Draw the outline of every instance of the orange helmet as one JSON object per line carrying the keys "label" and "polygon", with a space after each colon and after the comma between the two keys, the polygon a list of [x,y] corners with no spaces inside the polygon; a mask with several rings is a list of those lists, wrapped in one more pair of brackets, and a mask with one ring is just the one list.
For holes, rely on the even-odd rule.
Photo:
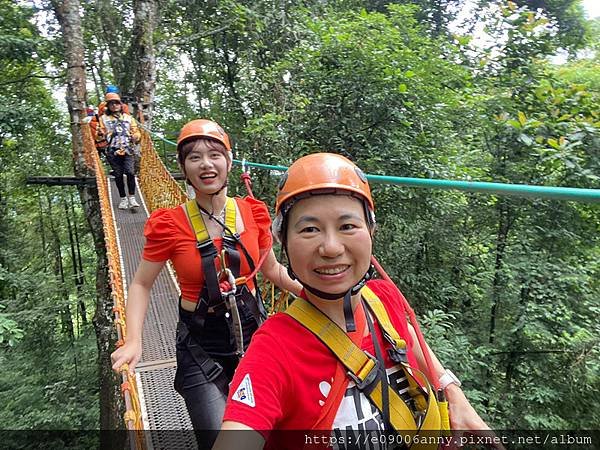
{"label": "orange helmet", "polygon": [[116,101],[121,102],[121,99],[118,93],[112,92],[110,92],[106,94],[105,98],[105,102],[107,103],[111,101]]}
{"label": "orange helmet", "polygon": [[231,146],[229,138],[221,126],[211,120],[201,119],[196,119],[189,122],[183,126],[178,137],[177,144],[178,153],[182,144],[188,139],[196,137],[203,137],[216,140],[224,145],[228,152],[231,152]]}
{"label": "orange helmet", "polygon": [[322,189],[332,189],[348,191],[361,197],[366,201],[371,211],[374,211],[374,204],[368,182],[363,172],[352,162],[341,155],[330,153],[317,153],[300,158],[291,165],[281,180],[276,200],[275,213],[279,214],[285,202],[299,195]]}

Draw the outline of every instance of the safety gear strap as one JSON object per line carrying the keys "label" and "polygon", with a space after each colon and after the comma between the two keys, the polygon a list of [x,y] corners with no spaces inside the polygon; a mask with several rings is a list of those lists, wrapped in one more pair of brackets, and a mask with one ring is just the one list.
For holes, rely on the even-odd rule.
{"label": "safety gear strap", "polygon": [[[235,339],[237,356],[242,356],[244,352],[244,343],[243,328],[238,308],[238,302],[244,303],[250,310],[259,326],[267,316],[260,296],[258,286],[255,279],[256,295],[252,295],[247,286],[243,285],[236,288],[235,277],[240,277],[241,259],[237,244],[241,247],[252,271],[254,270],[254,264],[250,255],[243,244],[239,235],[236,231],[236,207],[234,198],[227,197],[225,205],[225,218],[223,222],[215,218],[216,222],[223,227],[223,258],[227,258],[227,272],[233,275],[228,281],[233,291],[228,292],[222,292],[219,285],[219,277],[216,271],[215,262],[217,255],[217,250],[210,236],[201,212],[201,207],[193,200],[186,202],[185,207],[196,238],[201,257],[201,262],[206,284],[200,293],[194,316],[195,321],[202,327],[209,308],[224,302],[231,315],[227,321],[231,334]],[[222,264],[221,270],[225,270],[225,264]]]}
{"label": "safety gear strap", "polygon": [[[210,236],[199,207],[195,200],[190,200],[185,203],[185,207],[197,241],[197,247],[200,253],[202,268],[205,280],[205,288],[201,291],[196,308],[195,315],[202,325],[209,307],[217,304],[223,301],[215,265],[215,258],[218,254],[217,250]],[[236,212],[235,201],[227,196],[225,208],[225,220],[227,227],[223,231],[223,235],[227,234],[227,230],[235,229],[236,217]],[[206,291],[207,295],[201,295]]]}
{"label": "safety gear strap", "polygon": [[[356,383],[357,387],[367,395],[379,410],[383,411],[382,385],[381,374],[377,360],[355,344],[342,329],[308,301],[298,297],[285,312],[304,326],[321,340],[336,356],[348,370],[347,375]],[[440,430],[441,425],[439,410],[437,406],[435,393],[423,375],[423,380],[428,397],[422,410],[422,419],[416,417],[396,391],[388,387],[390,423],[395,430],[405,432],[413,436],[424,430]],[[367,292],[365,300],[368,306],[376,305],[371,309],[381,328],[387,328],[386,333],[391,334],[391,322],[381,302],[374,293],[366,291],[363,287],[361,294]],[[420,390],[419,386],[412,373],[415,369],[411,368],[404,362],[399,362],[411,386],[415,386]],[[423,446],[416,443],[410,448],[415,449],[435,448],[435,446]],[[417,394],[413,388],[411,394]],[[376,335],[371,337],[376,340]],[[420,409],[418,402],[416,406]]]}
{"label": "safety gear strap", "polygon": [[[225,222],[215,217],[212,218],[227,232],[223,238],[223,247],[229,250],[228,260],[233,272],[236,277],[240,276],[240,260],[236,245],[237,243],[244,254],[251,272],[254,273],[255,269],[255,264],[250,254],[242,241],[240,235],[235,230],[235,218],[226,212],[226,218],[233,217]],[[267,313],[262,300],[260,289],[255,276],[254,277],[255,294],[252,294],[246,284],[244,284],[238,287],[236,296],[248,299],[248,302],[244,301],[251,311],[258,325],[260,325],[267,317]],[[235,205],[234,205],[233,212],[235,212]]]}
{"label": "safety gear strap", "polygon": [[365,318],[371,335],[376,358],[378,363],[378,368],[380,372],[379,378],[380,377],[382,385],[382,405],[381,412],[383,420],[384,429],[390,429],[389,393],[390,389],[385,367],[385,361],[379,339],[376,339],[376,333],[372,318],[368,311],[365,308]]}

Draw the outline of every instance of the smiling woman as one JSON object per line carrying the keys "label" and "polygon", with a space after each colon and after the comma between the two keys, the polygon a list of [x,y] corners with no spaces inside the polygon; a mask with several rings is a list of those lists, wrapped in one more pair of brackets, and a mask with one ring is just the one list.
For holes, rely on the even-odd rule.
{"label": "smiling woman", "polygon": [[174,388],[184,397],[198,440],[198,448],[210,448],[220,426],[231,377],[253,334],[266,316],[255,279],[249,279],[243,284],[225,289],[222,281],[242,278],[251,274],[262,255],[267,254],[261,269],[264,276],[283,289],[299,294],[300,284],[292,281],[276,259],[271,248],[270,219],[266,204],[252,198],[231,198],[227,196],[227,180],[233,162],[229,137],[217,123],[199,118],[186,124],[181,131],[177,146],[178,161],[187,183],[195,190],[195,199],[174,208],[157,210],[149,218],[144,231],[146,242],[140,263],[129,291],[127,305],[128,331],[125,345],[112,353],[113,367],[116,371],[126,362],[132,371],[141,357],[143,323],[148,304],[150,289],[167,260],[171,260],[177,273],[181,291],[176,349],[177,365]]}
{"label": "smiling woman", "polygon": [[[310,448],[326,448],[333,438],[339,443],[356,444],[357,434],[367,439],[371,448],[387,448],[386,438],[401,432],[412,439],[441,438],[447,417],[446,402],[440,402],[426,377],[424,352],[417,343],[414,330],[407,322],[399,293],[392,284],[381,280],[371,280],[372,235],[375,229],[374,206],[369,186],[361,170],[341,155],[320,153],[304,157],[295,162],[284,176],[276,201],[276,218],[272,228],[288,257],[290,274],[303,285],[302,293],[285,312],[269,318],[257,332],[232,381],[222,430],[214,449],[246,448],[294,449],[317,443],[326,444]],[[461,391],[459,380],[431,354],[435,374],[449,401],[451,423],[454,430],[470,430],[478,434],[492,434]],[[343,445],[339,448],[364,448],[359,445]],[[438,448],[435,442],[418,448]],[[254,430],[242,433],[227,430]]]}

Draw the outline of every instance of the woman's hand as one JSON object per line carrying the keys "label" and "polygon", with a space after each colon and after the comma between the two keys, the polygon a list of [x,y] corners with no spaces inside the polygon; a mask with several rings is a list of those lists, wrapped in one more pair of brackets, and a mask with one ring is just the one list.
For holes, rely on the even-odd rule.
{"label": "woman's hand", "polygon": [[[453,430],[454,445],[450,448],[460,447],[470,442],[468,437],[462,437],[466,433],[484,438],[484,444],[501,450],[505,450],[500,440],[485,422],[481,418],[469,402],[460,388],[454,384],[450,384],[446,389],[446,394],[448,401],[449,412],[451,429]],[[472,439],[479,444],[477,438]]]}
{"label": "woman's hand", "polygon": [[134,370],[142,355],[142,333],[144,320],[150,296],[150,291],[156,278],[164,266],[166,262],[153,262],[142,259],[137,270],[129,289],[125,315],[127,322],[127,337],[123,346],[114,351],[111,355],[112,365],[113,370],[119,372],[122,364],[128,364],[130,373],[133,374]]}
{"label": "woman's hand", "polygon": [[115,372],[119,373],[123,364],[128,364],[130,373],[132,376],[135,372],[135,368],[142,355],[142,342],[134,340],[126,343],[111,354],[112,368]]}

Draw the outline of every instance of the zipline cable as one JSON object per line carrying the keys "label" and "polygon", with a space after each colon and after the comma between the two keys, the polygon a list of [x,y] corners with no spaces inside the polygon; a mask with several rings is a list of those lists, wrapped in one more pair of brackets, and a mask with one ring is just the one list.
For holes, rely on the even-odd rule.
{"label": "zipline cable", "polygon": [[[595,203],[600,202],[600,189],[544,186],[490,182],[483,182],[437,179],[403,177],[367,174],[366,177],[370,182],[420,188],[430,188],[471,192],[477,192],[489,194],[506,195],[524,197],[533,197],[557,200],[587,202]],[[285,166],[256,163],[244,160],[243,161],[234,159],[233,163],[239,165],[274,171],[285,172],[289,168]],[[167,143],[177,146],[175,143],[143,127],[151,134]]]}

